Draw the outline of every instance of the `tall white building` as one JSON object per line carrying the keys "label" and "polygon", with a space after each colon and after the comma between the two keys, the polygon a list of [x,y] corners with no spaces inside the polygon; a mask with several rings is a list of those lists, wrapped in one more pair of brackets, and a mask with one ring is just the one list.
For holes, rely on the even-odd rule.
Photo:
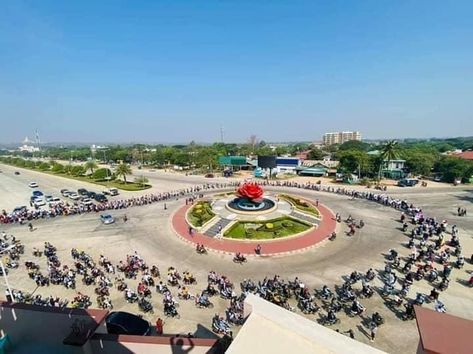
{"label": "tall white building", "polygon": [[325,133],[323,136],[323,144],[325,145],[342,144],[345,142],[354,140],[361,141],[361,133],[357,131],[348,131],[344,132],[337,132]]}

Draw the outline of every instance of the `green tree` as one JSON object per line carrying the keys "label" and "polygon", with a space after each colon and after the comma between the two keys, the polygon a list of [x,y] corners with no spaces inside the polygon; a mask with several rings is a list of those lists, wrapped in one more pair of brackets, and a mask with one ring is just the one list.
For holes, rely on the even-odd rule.
{"label": "green tree", "polygon": [[314,148],[310,150],[308,154],[308,158],[312,160],[319,160],[323,159],[326,154],[320,149],[316,148]]}
{"label": "green tree", "polygon": [[38,169],[40,169],[42,171],[46,171],[50,169],[51,167],[52,166],[48,163],[46,162],[42,162],[38,165]]}
{"label": "green tree", "polygon": [[369,156],[365,152],[356,150],[349,150],[345,151],[341,151],[337,153],[340,163],[340,167],[343,171],[353,173],[357,173],[359,176],[369,174],[371,166]]}
{"label": "green tree", "polygon": [[436,161],[436,155],[432,153],[426,153],[421,151],[413,150],[408,150],[402,155],[406,160],[406,166],[412,174],[418,175],[429,176]]}
{"label": "green tree", "polygon": [[95,169],[99,168],[98,167],[97,163],[93,160],[89,160],[83,165],[85,172],[90,171],[92,175],[93,174]]}
{"label": "green tree", "polygon": [[123,179],[126,185],[127,181],[126,176],[132,174],[131,166],[125,163],[122,163],[118,165],[115,170],[115,174],[119,177],[123,177]]}
{"label": "green tree", "polygon": [[51,170],[52,170],[53,173],[62,173],[64,170],[64,165],[63,165],[59,163],[55,162],[52,166]]}
{"label": "green tree", "polygon": [[113,175],[112,171],[110,169],[106,168],[100,168],[96,170],[95,170],[93,174],[92,173],[92,178],[99,181],[104,180],[111,179]]}
{"label": "green tree", "polygon": [[370,144],[360,141],[354,140],[350,140],[352,141],[348,141],[340,145],[338,148],[339,152],[341,150],[354,150],[365,151],[365,152],[369,150],[371,146]]}
{"label": "green tree", "polygon": [[83,167],[84,166],[77,165],[73,165],[70,170],[70,174],[77,177],[77,176],[81,176],[84,175],[85,171]]}
{"label": "green tree", "polygon": [[472,161],[460,159],[461,158],[447,156],[442,158],[435,166],[434,169],[437,173],[441,174],[444,180],[448,182],[454,182],[455,179],[460,178],[466,183],[473,174],[473,163]]}

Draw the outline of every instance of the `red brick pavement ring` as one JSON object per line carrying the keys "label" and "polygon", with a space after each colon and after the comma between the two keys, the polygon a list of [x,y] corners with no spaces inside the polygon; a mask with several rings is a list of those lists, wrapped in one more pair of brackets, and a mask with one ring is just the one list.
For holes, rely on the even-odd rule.
{"label": "red brick pavement ring", "polygon": [[[326,207],[319,203],[318,208],[321,215],[321,220],[317,228],[300,236],[279,239],[272,241],[265,241],[260,243],[262,248],[261,253],[262,256],[276,255],[293,253],[311,248],[325,239],[336,229],[336,222],[334,214]],[[248,255],[255,254],[254,250],[259,241],[247,241],[213,238],[196,232],[189,236],[189,226],[185,217],[188,210],[193,205],[186,205],[177,210],[172,217],[172,225],[176,234],[186,241],[195,245],[202,244],[208,249],[223,253],[235,254],[237,252]]]}

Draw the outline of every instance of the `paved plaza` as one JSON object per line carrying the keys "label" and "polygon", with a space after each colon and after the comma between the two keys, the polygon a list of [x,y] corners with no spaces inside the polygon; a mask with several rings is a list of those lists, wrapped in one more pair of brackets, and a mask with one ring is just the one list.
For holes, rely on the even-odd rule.
{"label": "paved plaza", "polygon": [[[94,286],[84,286],[78,278],[76,291],[56,285],[39,288],[27,275],[24,262],[30,259],[39,263],[42,270],[46,272],[46,261],[44,257],[40,259],[31,256],[33,247],[42,248],[46,240],[57,247],[61,264],[72,265],[71,248],[87,251],[96,261],[102,253],[115,264],[136,251],[150,266],[156,264],[164,275],[168,267],[173,266],[180,272],[188,270],[196,276],[198,283],[189,287],[192,294],[199,293],[207,285],[207,273],[212,270],[229,277],[239,292],[238,285],[243,279],[250,278],[255,281],[278,274],[284,279],[292,280],[297,276],[312,289],[321,287],[325,284],[332,288],[343,283],[343,278],[355,270],[365,273],[370,266],[378,272],[384,268],[384,253],[393,247],[406,257],[411,251],[404,246],[409,238],[400,230],[399,211],[371,202],[323,192],[267,187],[269,192],[295,193],[310,200],[317,199],[335,213],[340,213],[344,219],[349,215],[358,220],[363,219],[366,225],[352,237],[346,236],[347,227],[343,222],[337,225],[338,238],[332,242],[326,240],[303,252],[287,255],[268,257],[250,256],[248,262],[242,265],[233,263],[231,255],[213,252],[203,255],[196,254],[194,246],[177,237],[172,226],[173,215],[186,205],[183,199],[168,201],[166,210],[162,203],[111,211],[118,221],[110,226],[101,224],[98,213],[71,216],[33,222],[36,229],[31,233],[25,225],[0,225],[0,229],[15,235],[26,246],[19,269],[10,270],[9,280],[13,288],[45,295],[54,295],[72,299],[77,291],[90,295],[95,307]],[[389,189],[387,193],[407,200],[422,208],[426,215],[448,220],[449,225],[457,224],[464,255],[469,259],[473,251],[473,220],[472,213],[473,189],[446,186],[437,188]],[[30,190],[26,185],[31,181],[36,181],[44,192],[58,195],[61,188],[76,189],[82,187],[97,191],[102,190],[99,186],[6,166],[0,164],[0,209],[10,210],[15,206],[28,205]],[[391,353],[414,353],[419,341],[415,321],[402,321],[386,307],[382,298],[376,293],[372,298],[360,300],[370,316],[376,310],[387,320],[378,330],[376,341],[369,344]],[[180,319],[165,318],[164,333],[195,333],[211,337],[211,318],[216,313],[223,314],[229,302],[213,296],[214,309],[197,309],[192,301],[180,300]],[[471,263],[466,263],[464,269],[453,269],[450,287],[439,295],[449,313],[466,318],[473,318],[473,290],[464,284],[473,268]],[[179,189],[194,185],[224,180],[147,171],[153,190],[136,193],[121,192],[120,198],[153,192]],[[369,343],[362,319],[340,314],[341,323],[331,328],[343,331],[354,329],[356,340]],[[113,288],[110,295],[115,309],[138,313],[138,305],[126,303],[122,294]],[[162,296],[153,291],[152,300],[155,312],[143,316],[154,323],[158,317],[163,317]],[[415,297],[416,292],[430,293],[432,287],[425,280],[413,283],[408,297]],[[456,212],[458,206],[467,208],[470,214],[465,217],[457,217]],[[127,280],[128,284],[136,287],[138,280]],[[382,282],[376,278],[373,285],[381,288]],[[317,314],[305,316],[314,320],[320,318]],[[126,224],[122,220],[125,212],[129,219]],[[14,176],[13,170],[20,170],[22,175]],[[432,302],[423,306],[433,308]],[[177,296],[177,288],[172,288],[173,293]]]}

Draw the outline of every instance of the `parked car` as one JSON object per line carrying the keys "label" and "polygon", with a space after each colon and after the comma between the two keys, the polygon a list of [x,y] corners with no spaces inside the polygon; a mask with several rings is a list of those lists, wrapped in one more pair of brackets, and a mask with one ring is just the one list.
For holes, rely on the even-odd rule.
{"label": "parked car", "polygon": [[442,180],[442,176],[438,175],[436,176],[432,179],[436,182],[441,182]]}
{"label": "parked car", "polygon": [[27,211],[27,207],[25,206],[18,206],[20,207],[15,207],[12,212],[14,214],[21,213]]}
{"label": "parked car", "polygon": [[49,203],[53,198],[53,196],[51,195],[46,195],[45,198],[47,203]]}
{"label": "parked car", "polygon": [[84,196],[88,194],[88,191],[86,189],[82,188],[81,188],[77,190],[77,193],[82,196]]}
{"label": "parked car", "polygon": [[27,185],[31,188],[36,188],[38,187],[38,183],[36,182],[31,182]]}
{"label": "parked car", "polygon": [[104,194],[96,193],[94,199],[98,202],[103,203],[108,201],[108,200]]}
{"label": "parked car", "polygon": [[20,175],[20,172],[19,171],[15,171],[14,174],[16,175]]}
{"label": "parked car", "polygon": [[87,197],[94,199],[95,199],[96,193],[91,191],[90,190],[87,194]]}
{"label": "parked car", "polygon": [[35,197],[42,197],[44,195],[43,192],[39,191],[40,190],[36,190],[32,192],[32,196]]}
{"label": "parked car", "polygon": [[115,222],[114,218],[109,214],[104,214],[100,216],[100,218],[102,223],[108,225],[106,224],[111,224]]}
{"label": "parked car", "polygon": [[69,198],[73,200],[77,200],[81,198],[78,194],[74,192],[70,192],[68,195]]}
{"label": "parked car", "polygon": [[81,203],[85,205],[92,205],[93,203],[91,199],[89,198],[86,198],[82,199]]}
{"label": "parked car", "polygon": [[419,181],[416,179],[403,179],[398,182],[398,186],[403,187],[413,187],[418,184]]}
{"label": "parked car", "polygon": [[105,321],[106,323],[107,331],[109,334],[124,335],[136,335],[145,336],[150,334],[150,330],[151,326],[147,321],[133,314],[127,312],[120,311],[116,312],[111,312],[107,317]]}
{"label": "parked car", "polygon": [[116,188],[111,188],[104,190],[102,193],[105,195],[115,196],[119,194],[118,189]]}
{"label": "parked car", "polygon": [[35,200],[33,202],[34,206],[37,207],[43,206],[47,204],[46,203],[43,197],[37,197],[39,198],[35,198]]}
{"label": "parked car", "polygon": [[49,202],[50,205],[56,205],[61,203],[61,199],[57,197],[53,197]]}
{"label": "parked car", "polygon": [[60,192],[62,196],[66,197],[71,193],[73,193],[67,189],[61,189]]}

